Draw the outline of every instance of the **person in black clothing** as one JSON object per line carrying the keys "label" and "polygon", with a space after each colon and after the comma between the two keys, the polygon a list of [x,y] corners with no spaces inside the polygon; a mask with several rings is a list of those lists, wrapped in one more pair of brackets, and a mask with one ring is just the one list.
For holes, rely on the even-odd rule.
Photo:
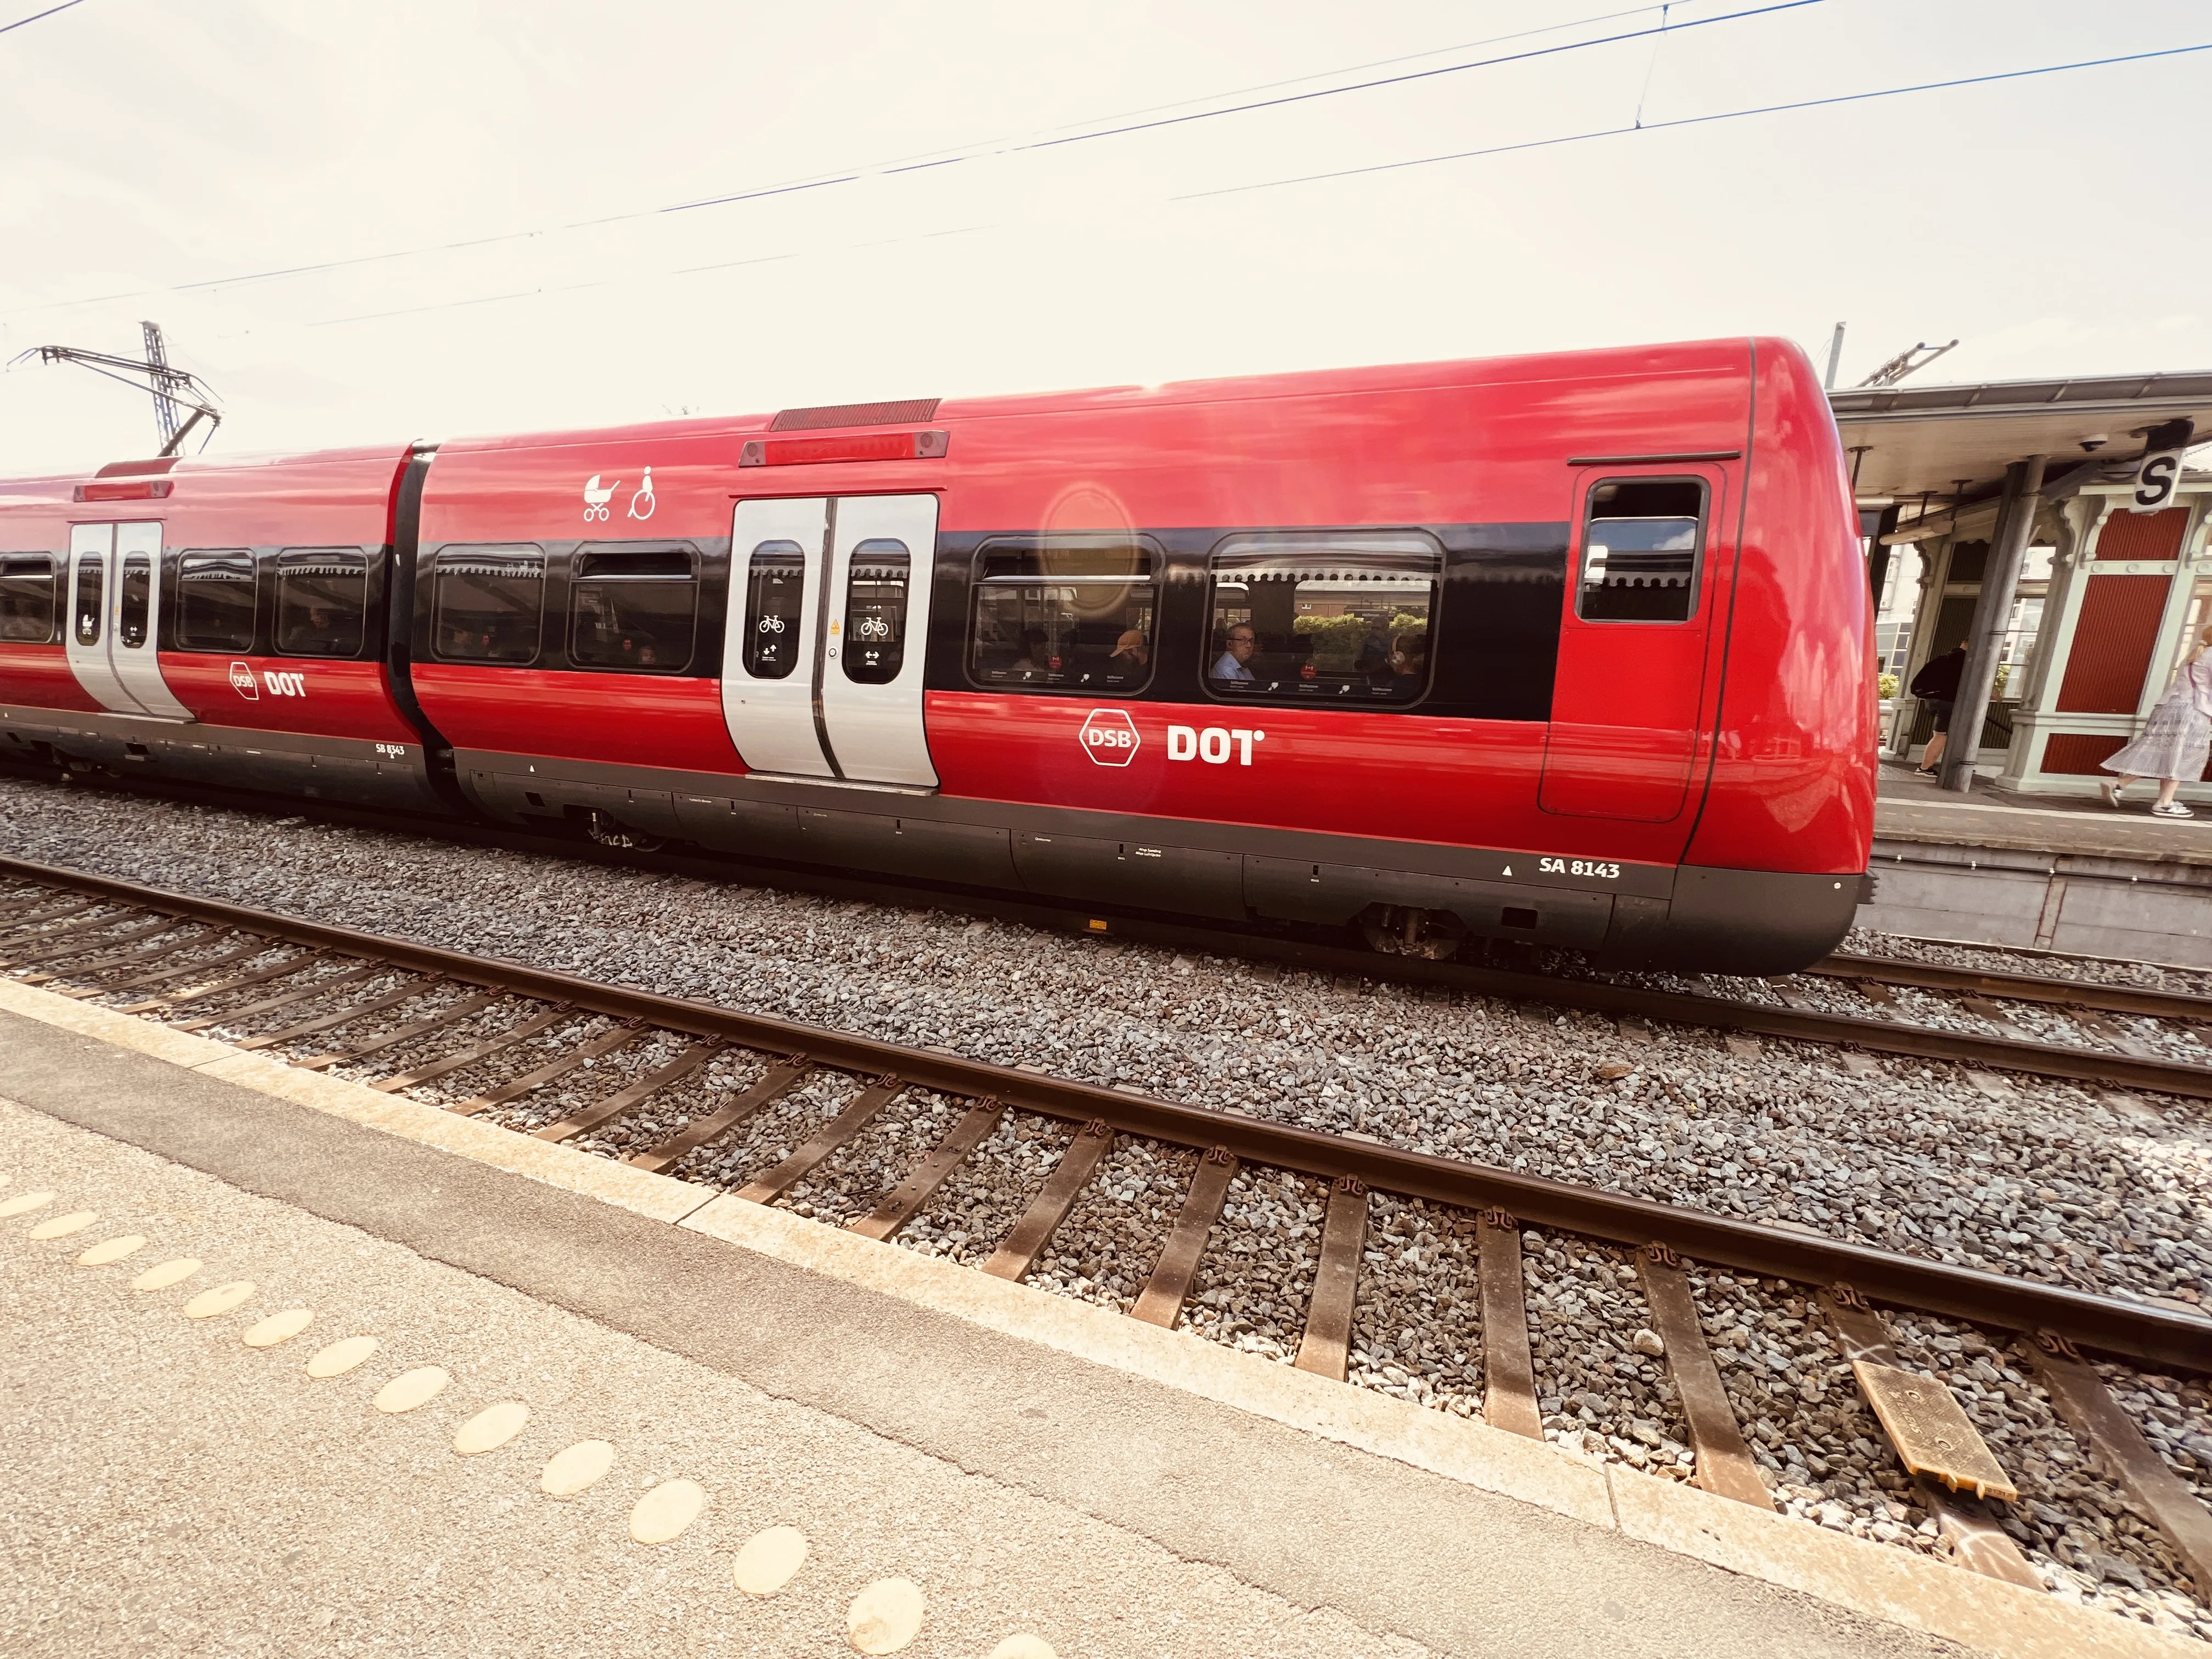
{"label": "person in black clothing", "polygon": [[1948,740],[1948,730],[1965,665],[1966,648],[1962,641],[1949,652],[1929,660],[1916,675],[1909,688],[1913,696],[1930,703],[1935,712],[1934,736],[1928,745],[1916,775],[1922,777],[1936,777]]}

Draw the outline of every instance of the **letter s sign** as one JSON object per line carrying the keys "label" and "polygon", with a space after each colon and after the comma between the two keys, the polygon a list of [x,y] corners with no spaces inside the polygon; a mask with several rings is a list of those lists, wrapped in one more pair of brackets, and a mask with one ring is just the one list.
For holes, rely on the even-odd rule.
{"label": "letter s sign", "polygon": [[2139,466],[2129,510],[2139,513],[2154,513],[2164,509],[2171,501],[2180,470],[2182,451],[2168,450],[2145,456]]}

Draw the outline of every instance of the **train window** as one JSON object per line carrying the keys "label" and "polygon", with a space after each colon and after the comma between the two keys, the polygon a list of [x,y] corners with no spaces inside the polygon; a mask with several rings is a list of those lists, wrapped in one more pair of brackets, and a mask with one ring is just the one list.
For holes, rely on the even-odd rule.
{"label": "train window", "polygon": [[295,549],[284,550],[278,557],[276,573],[277,603],[275,649],[278,655],[336,658],[358,657],[364,641],[368,564],[367,556],[356,549]]}
{"label": "train window", "polygon": [[53,639],[55,615],[55,587],[54,559],[46,553],[0,555],[0,642],[46,644]]}
{"label": "train window", "polygon": [[1696,479],[1626,479],[1599,482],[1590,489],[1586,515],[1582,574],[1577,593],[1577,614],[1585,620],[1676,622],[1688,619],[1695,610],[1698,568],[1705,508],[1705,485]]}
{"label": "train window", "polygon": [[1269,532],[1231,536],[1218,545],[1212,558],[1212,624],[1206,645],[1207,688],[1223,698],[1364,707],[1402,705],[1419,698],[1430,682],[1430,649],[1443,557],[1439,544],[1420,532]]}
{"label": "train window", "polygon": [[646,550],[579,551],[570,587],[570,659],[575,665],[676,674],[689,666],[693,650],[697,591],[691,552],[680,548]]}
{"label": "train window", "polygon": [[434,565],[434,651],[441,659],[520,665],[534,661],[539,652],[545,559],[536,546],[441,549]]}
{"label": "train window", "polygon": [[257,617],[257,587],[253,555],[245,549],[185,551],[179,559],[176,640],[180,649],[248,653],[255,643]]}
{"label": "train window", "polygon": [[889,538],[870,538],[858,544],[850,555],[842,663],[847,678],[859,684],[884,684],[897,678],[902,662],[911,555],[904,542]]}
{"label": "train window", "polygon": [[152,582],[150,558],[143,555],[127,556],[122,562],[118,593],[118,643],[125,648],[135,649],[144,647],[148,637]]}
{"label": "train window", "polygon": [[979,551],[969,647],[969,673],[975,683],[988,686],[1134,694],[1150,683],[1158,599],[1156,550],[1123,538],[1065,536],[986,544]]}
{"label": "train window", "polygon": [[754,678],[779,679],[787,677],[796,665],[802,646],[805,556],[799,544],[785,538],[760,542],[750,554],[747,569],[746,637],[742,656],[747,673]]}
{"label": "train window", "polygon": [[78,645],[88,647],[98,643],[101,636],[102,614],[104,604],[104,571],[102,560],[97,556],[83,556],[77,561],[74,592],[74,633]]}

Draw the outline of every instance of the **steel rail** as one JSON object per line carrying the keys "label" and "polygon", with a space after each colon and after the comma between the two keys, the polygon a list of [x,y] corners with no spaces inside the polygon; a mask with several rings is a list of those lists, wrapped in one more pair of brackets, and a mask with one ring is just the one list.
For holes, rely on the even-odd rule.
{"label": "steel rail", "polygon": [[1713,1266],[1816,1285],[1845,1284],[1875,1301],[2026,1334],[2046,1330],[2078,1346],[2198,1372],[2212,1372],[2212,1319],[1731,1218],[1715,1213],[1020,1070],[557,973],[2,856],[0,872],[116,899],[149,910],[223,922],[281,939],[780,1054],[792,1054],[866,1079],[890,1073],[911,1085],[1083,1124],[1101,1120],[1115,1130],[1334,1181],[1351,1174],[1371,1188],[1474,1212],[1505,1212],[1518,1220],[1641,1249],[1656,1243]]}
{"label": "steel rail", "polygon": [[[1032,926],[1080,931],[1176,949],[1231,954],[1309,971],[1462,991],[1467,994],[1832,1045],[2198,1099],[2212,1099],[2212,1066],[2023,1037],[1949,1030],[1881,1018],[1758,1003],[1730,996],[1653,990],[1598,978],[1571,978],[1455,962],[1401,957],[1285,934],[1167,920],[1143,913],[889,877],[858,877],[720,854],[619,851],[507,827],[412,816],[325,802],[281,801],[286,813],[388,834],[431,836],[453,842],[720,882],[739,880],[878,903],[945,905]],[[2031,975],[1990,975],[1880,957],[1830,957],[1807,973],[2083,1006],[2113,1006],[2101,998],[2180,997]],[[240,809],[236,797],[192,785],[140,783],[136,787],[161,797]],[[2118,1006],[2113,1011],[2212,1021],[2212,999],[2162,1011]]]}
{"label": "steel rail", "polygon": [[2212,1022],[2212,996],[2077,981],[2059,976],[2000,972],[1919,963],[1884,957],[1838,953],[1803,971],[1814,975],[1848,981],[1862,980],[2062,1006],[2077,1006],[2192,1022]]}

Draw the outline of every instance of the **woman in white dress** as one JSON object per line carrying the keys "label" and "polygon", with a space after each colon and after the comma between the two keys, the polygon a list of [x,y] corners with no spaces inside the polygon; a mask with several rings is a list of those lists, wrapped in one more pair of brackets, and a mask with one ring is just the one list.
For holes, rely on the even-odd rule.
{"label": "woman in white dress", "polygon": [[2118,780],[2102,782],[2101,791],[2107,805],[2119,806],[2121,791],[2140,777],[2161,780],[2153,815],[2177,818],[2193,817],[2193,811],[2173,799],[2180,781],[2196,781],[2203,776],[2212,743],[2212,627],[2208,624],[2181,665],[2171,688],[2154,709],[2142,733],[2102,763],[2105,769],[2120,775]]}

